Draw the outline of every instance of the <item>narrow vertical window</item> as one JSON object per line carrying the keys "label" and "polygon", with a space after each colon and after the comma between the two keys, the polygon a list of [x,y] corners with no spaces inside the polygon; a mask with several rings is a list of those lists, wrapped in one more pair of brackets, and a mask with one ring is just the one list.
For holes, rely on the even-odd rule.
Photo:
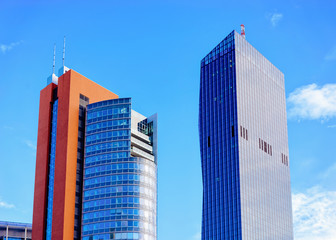
{"label": "narrow vertical window", "polygon": [[272,146],[270,146],[270,154],[272,157]]}
{"label": "narrow vertical window", "polygon": [[246,128],[246,140],[248,140],[248,130]]}
{"label": "narrow vertical window", "polygon": [[240,126],[240,134],[242,138],[242,126]]}
{"label": "narrow vertical window", "polygon": [[234,126],[232,126],[232,137],[234,137]]}
{"label": "narrow vertical window", "polygon": [[261,139],[259,137],[259,149],[261,149]]}
{"label": "narrow vertical window", "polygon": [[267,152],[267,142],[264,142],[264,152],[268,153]]}
{"label": "narrow vertical window", "polygon": [[208,136],[208,147],[210,147],[210,136]]}
{"label": "narrow vertical window", "polygon": [[245,140],[245,128],[243,128],[243,137]]}
{"label": "narrow vertical window", "polygon": [[264,144],[262,139],[261,142],[261,148],[263,151],[264,147],[263,149]]}
{"label": "narrow vertical window", "polygon": [[282,163],[284,163],[283,158],[283,154],[281,152],[281,157]]}

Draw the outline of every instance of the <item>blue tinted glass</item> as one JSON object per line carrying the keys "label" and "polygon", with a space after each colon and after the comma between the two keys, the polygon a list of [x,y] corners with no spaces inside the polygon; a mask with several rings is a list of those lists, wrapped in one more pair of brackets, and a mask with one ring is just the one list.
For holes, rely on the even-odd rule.
{"label": "blue tinted glass", "polygon": [[234,32],[232,32],[210,53],[201,61],[201,73],[199,107],[199,131],[201,155],[203,184],[203,209],[202,232],[202,240],[206,240],[241,239],[240,199],[238,147],[236,88],[234,38]]}
{"label": "blue tinted glass", "polygon": [[58,100],[56,100],[53,104],[52,110],[51,131],[50,146],[49,167],[49,173],[48,177],[49,181],[48,183],[48,187],[47,212],[46,235],[46,239],[49,240],[51,239],[52,226],[52,222],[53,200],[54,187],[55,165],[56,143],[57,122]]}
{"label": "blue tinted glass", "polygon": [[[124,99],[115,99],[89,105],[87,111],[84,168],[83,199],[82,212],[82,240],[97,239],[156,239],[156,164],[151,161],[135,157],[131,157],[131,98]],[[150,227],[144,229],[145,225]],[[150,222],[145,219],[152,219]],[[138,223],[142,221],[142,225]]]}

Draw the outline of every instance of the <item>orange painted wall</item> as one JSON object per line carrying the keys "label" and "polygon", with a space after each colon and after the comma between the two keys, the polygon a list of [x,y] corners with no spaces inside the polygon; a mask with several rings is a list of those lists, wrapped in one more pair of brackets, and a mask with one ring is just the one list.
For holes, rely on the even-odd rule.
{"label": "orange painted wall", "polygon": [[83,76],[73,70],[72,69],[58,78],[58,115],[57,126],[56,149],[55,172],[54,200],[52,230],[52,239],[57,240],[61,239],[66,240],[73,240],[74,228],[75,197],[76,185],[77,151],[78,137],[78,124],[79,104],[80,94],[84,95],[90,99],[90,103],[111,99],[119,98],[118,96],[106,89]]}
{"label": "orange painted wall", "polygon": [[37,146],[36,161],[35,178],[34,195],[33,218],[32,239],[40,240],[44,239],[45,221],[46,216],[47,198],[46,200],[48,177],[48,171],[49,149],[51,121],[51,112],[52,108],[51,104],[53,97],[53,89],[57,86],[54,84],[50,84],[42,90],[41,89],[40,96],[39,114],[38,129]]}

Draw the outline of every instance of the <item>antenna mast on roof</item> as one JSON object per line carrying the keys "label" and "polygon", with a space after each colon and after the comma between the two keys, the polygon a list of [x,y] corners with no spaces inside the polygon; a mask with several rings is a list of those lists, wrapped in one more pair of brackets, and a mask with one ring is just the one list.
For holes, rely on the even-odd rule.
{"label": "antenna mast on roof", "polygon": [[64,39],[63,50],[63,69],[65,65],[65,41],[66,39],[64,35]]}
{"label": "antenna mast on roof", "polygon": [[245,40],[245,28],[244,24],[241,24],[241,35]]}
{"label": "antenna mast on roof", "polygon": [[53,59],[53,72],[51,73],[55,74],[55,56],[56,48],[56,44],[54,44],[54,48]]}

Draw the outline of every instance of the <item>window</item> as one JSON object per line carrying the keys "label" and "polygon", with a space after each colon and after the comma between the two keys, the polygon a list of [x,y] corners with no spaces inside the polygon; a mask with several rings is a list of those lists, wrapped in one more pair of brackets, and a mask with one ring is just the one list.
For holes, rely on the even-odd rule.
{"label": "window", "polygon": [[210,136],[208,136],[208,147],[210,147]]}
{"label": "window", "polygon": [[284,155],[286,154],[281,153],[281,160],[284,165],[288,166],[289,162],[288,161],[288,156]]}
{"label": "window", "polygon": [[[267,153],[272,156],[272,146],[268,143],[265,141],[263,141],[260,137],[259,140],[259,149],[260,149],[266,153]],[[248,133],[246,128],[246,140],[248,140]]]}
{"label": "window", "polygon": [[248,133],[247,129],[241,126],[240,127],[240,136],[244,138],[246,140],[248,140],[248,134],[247,131]]}

